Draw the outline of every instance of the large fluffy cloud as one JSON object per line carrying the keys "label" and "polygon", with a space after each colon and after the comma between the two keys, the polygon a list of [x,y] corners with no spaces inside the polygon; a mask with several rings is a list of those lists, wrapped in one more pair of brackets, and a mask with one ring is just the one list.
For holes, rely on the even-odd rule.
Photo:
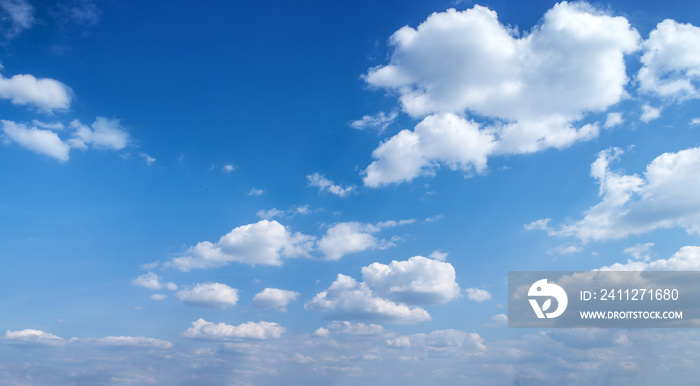
{"label": "large fluffy cloud", "polygon": [[45,130],[34,127],[28,127],[24,124],[16,123],[12,121],[2,120],[2,129],[7,138],[25,148],[34,152],[52,157],[64,162],[69,159],[70,146],[61,140],[57,134],[50,130]]}
{"label": "large fluffy cloud", "polygon": [[207,241],[201,242],[188,250],[184,256],[173,259],[169,264],[182,271],[189,271],[194,268],[211,268],[226,265],[232,262],[238,262],[253,265],[281,265],[283,257],[306,256],[313,246],[313,237],[297,233],[293,234],[277,221],[262,220],[256,223],[240,226],[220,238],[218,242],[214,243]]}
{"label": "large fluffy cloud", "polygon": [[378,297],[372,293],[367,284],[359,282],[349,276],[338,274],[337,278],[328,289],[319,293],[305,305],[307,309],[318,312],[328,312],[330,317],[334,319],[342,319],[381,321],[401,323],[414,323],[431,320],[431,317],[427,311],[419,307],[411,308],[406,305]]}
{"label": "large fluffy cloud", "polygon": [[285,312],[287,304],[290,302],[297,299],[300,294],[299,292],[274,288],[266,288],[254,296],[253,301],[253,305],[263,308],[271,308],[279,310],[281,312]]}
{"label": "large fluffy cloud", "polygon": [[90,145],[100,148],[116,150],[120,150],[127,146],[130,139],[129,135],[121,125],[119,119],[108,119],[104,117],[98,117],[90,127],[85,126],[77,120],[71,121],[71,127],[75,129],[73,136],[69,141],[72,147],[85,149]]}
{"label": "large fluffy cloud", "polygon": [[279,338],[286,331],[283,327],[276,323],[262,321],[258,322],[251,322],[243,323],[237,326],[230,325],[223,323],[214,324],[203,319],[199,319],[192,323],[192,327],[188,328],[182,335],[186,338],[208,340],[225,341],[239,339],[264,339]]}
{"label": "large fluffy cloud", "polygon": [[641,91],[656,94],[663,97],[673,97],[681,99],[693,97],[698,97],[697,83],[700,79],[700,28],[689,24],[682,24],[673,20],[667,19],[658,24],[644,43],[644,54],[641,59],[643,66],[637,75]]}
{"label": "large fluffy cloud", "polygon": [[460,289],[455,280],[455,270],[451,264],[419,256],[415,256],[406,261],[393,261],[387,265],[376,262],[368,266],[362,268],[362,279],[376,295],[400,302],[412,305],[431,305],[447,303],[460,295]]}
{"label": "large fluffy cloud", "polygon": [[[486,166],[487,157],[492,154],[529,153],[550,147],[561,148],[598,135],[598,124],[590,124],[576,128],[574,123],[592,111],[603,111],[623,98],[627,81],[623,56],[638,49],[639,36],[625,18],[610,16],[584,3],[563,3],[556,5],[546,13],[541,24],[522,37],[514,30],[500,24],[495,12],[480,6],[460,12],[453,9],[433,14],[415,29],[407,26],[396,31],[391,38],[393,50],[389,64],[370,69],[365,78],[370,85],[387,89],[398,94],[403,110],[413,117],[427,117],[412,131],[405,130],[380,145],[373,154],[374,162],[365,170],[364,184],[372,187],[397,182],[407,181],[430,170],[429,165],[443,163],[452,168],[478,172]],[[451,114],[461,115],[467,113],[488,118],[481,124]]]}
{"label": "large fluffy cloud", "polygon": [[379,241],[373,234],[380,231],[380,228],[371,224],[364,224],[356,222],[345,222],[336,224],[329,228],[326,234],[321,238],[317,244],[318,249],[325,255],[328,260],[337,260],[347,254],[360,252],[369,249],[378,247]]}
{"label": "large fluffy cloud", "polygon": [[591,166],[591,175],[599,181],[601,201],[586,211],[583,218],[573,223],[564,225],[557,230],[546,227],[550,234],[575,236],[584,242],[595,240],[614,239],[647,232],[660,228],[680,227],[691,233],[700,234],[700,197],[697,193],[700,189],[700,146],[671,153],[664,153],[648,164],[643,176],[625,174],[611,169],[610,165],[624,153],[620,148],[614,148],[603,151]]}
{"label": "large fluffy cloud", "polygon": [[9,100],[16,105],[31,105],[42,111],[49,112],[68,109],[70,105],[72,92],[70,88],[64,84],[56,80],[48,78],[37,78],[29,74],[21,74],[6,78],[0,75],[0,98]]}
{"label": "large fluffy cloud", "polygon": [[225,284],[219,283],[198,283],[196,285],[182,289],[175,294],[176,298],[186,303],[191,305],[212,308],[218,308],[223,309],[236,304],[238,300],[238,296],[237,289],[232,288]]}

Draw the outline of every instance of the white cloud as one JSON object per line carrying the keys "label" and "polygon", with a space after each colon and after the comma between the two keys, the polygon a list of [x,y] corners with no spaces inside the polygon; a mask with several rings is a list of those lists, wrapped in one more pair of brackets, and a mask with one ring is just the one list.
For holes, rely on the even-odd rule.
{"label": "white cloud", "polygon": [[387,340],[386,343],[390,346],[404,348],[420,346],[434,348],[457,348],[461,347],[470,348],[479,351],[485,351],[487,347],[483,344],[484,340],[476,333],[469,333],[462,331],[451,329],[433,331],[429,334],[418,334],[407,336],[400,336],[396,338]]}
{"label": "white cloud", "polygon": [[276,323],[262,321],[258,322],[251,322],[243,323],[237,326],[230,325],[223,323],[216,324],[200,318],[196,321],[192,323],[192,327],[187,329],[183,334],[184,338],[223,341],[242,339],[258,339],[262,340],[274,338],[280,338],[285,331],[283,327]]}
{"label": "white cloud", "polygon": [[318,187],[320,192],[327,192],[336,195],[340,197],[345,197],[349,195],[355,191],[356,187],[355,185],[344,187],[341,185],[337,185],[332,181],[326,178],[322,175],[318,173],[314,173],[314,174],[306,176],[310,186]]}
{"label": "white cloud", "polygon": [[544,218],[546,219],[541,219],[534,221],[531,223],[524,225],[524,229],[527,230],[548,230],[552,229],[548,225],[551,220],[551,218]]}
{"label": "white cloud", "polygon": [[33,125],[40,128],[53,130],[55,131],[59,131],[64,129],[64,125],[62,123],[58,122],[49,123],[37,120],[38,119],[33,119],[32,122]]}
{"label": "white cloud", "polygon": [[387,114],[381,110],[378,114],[372,116],[368,115],[364,115],[361,119],[350,122],[350,126],[354,128],[359,130],[363,130],[369,128],[375,129],[382,133],[398,116],[398,111],[394,110]]}
{"label": "white cloud", "polygon": [[236,289],[232,288],[225,284],[219,283],[198,283],[196,285],[182,289],[175,294],[176,298],[190,305],[211,308],[217,308],[224,309],[230,306],[235,306],[239,298]]}
{"label": "white cloud", "polygon": [[[573,124],[590,112],[604,111],[625,97],[624,85],[628,82],[623,56],[638,49],[640,37],[624,17],[612,17],[584,3],[562,2],[548,11],[539,25],[523,36],[499,23],[495,12],[480,6],[460,12],[453,9],[431,15],[415,29],[407,26],[396,31],[391,38],[393,49],[389,65],[371,68],[364,78],[371,85],[397,92],[403,111],[416,118],[428,116],[414,131],[405,130],[380,145],[373,153],[374,162],[366,169],[365,185],[373,187],[412,179],[429,172],[432,165],[443,163],[453,169],[479,172],[486,167],[487,157],[493,154],[529,153],[552,147],[560,148],[598,136],[598,123],[588,124],[576,129]],[[485,118],[485,127],[458,116],[468,112]]]}
{"label": "white cloud", "polygon": [[446,303],[460,296],[460,288],[455,280],[456,276],[454,268],[450,263],[438,261],[420,256],[415,256],[405,261],[393,261],[387,265],[376,262],[362,268],[362,276],[363,280],[376,296],[411,305],[433,305]]}
{"label": "white cloud", "polygon": [[91,340],[98,345],[110,347],[135,347],[153,349],[168,349],[174,347],[171,342],[158,339],[138,336],[137,337],[127,336],[108,336],[108,337]]}
{"label": "white cloud", "polygon": [[438,162],[445,163],[451,170],[457,170],[482,172],[486,167],[487,155],[492,152],[495,138],[491,133],[479,130],[478,124],[453,114],[447,113],[427,117],[415,127],[414,131],[403,130],[395,136],[384,142],[371,154],[374,160],[367,168],[363,180],[366,186],[373,187],[399,182],[410,181],[416,177],[433,173],[433,169]]}
{"label": "white cloud", "polygon": [[150,166],[157,160],[145,153],[142,152],[138,154],[144,159],[144,160],[148,166]]}
{"label": "white cloud", "polygon": [[404,304],[401,304],[375,296],[365,283],[359,283],[351,277],[339,274],[337,278],[328,289],[319,293],[310,301],[306,303],[305,308],[317,312],[327,312],[332,319],[368,320],[401,323],[414,323],[427,321],[432,319],[426,310],[419,307],[411,308]]}
{"label": "white cloud", "polygon": [[256,216],[265,220],[270,220],[276,217],[280,217],[284,216],[286,212],[282,210],[279,210],[275,208],[271,208],[273,209],[265,210],[259,210],[256,214]]}
{"label": "white cloud", "polygon": [[547,251],[548,254],[553,255],[564,255],[576,253],[583,251],[583,247],[576,245],[572,245],[564,246],[566,245],[561,245]]}
{"label": "white cloud", "polygon": [[34,152],[52,157],[64,162],[68,160],[70,147],[60,139],[56,133],[52,131],[39,129],[35,127],[28,128],[25,125],[16,123],[12,121],[2,120],[2,128],[7,138],[25,148]]}
{"label": "white cloud", "polygon": [[643,122],[647,123],[660,117],[661,109],[660,107],[658,108],[653,107],[648,104],[644,104],[642,107],[642,113],[640,118]]}
{"label": "white cloud", "polygon": [[352,253],[357,253],[369,249],[373,249],[380,246],[380,242],[372,234],[380,231],[380,228],[371,224],[364,224],[356,222],[346,222],[336,224],[329,228],[326,234],[318,241],[317,246],[320,251],[325,255],[327,260],[337,260],[346,255]]}
{"label": "white cloud", "polygon": [[693,126],[700,125],[700,117],[696,118],[691,119],[691,120],[689,124],[691,125],[689,126]]}
{"label": "white cloud", "polygon": [[31,6],[27,0],[0,0],[0,30],[3,30],[5,37],[9,39],[14,37],[23,31],[31,28],[36,22],[34,15],[35,9]]}
{"label": "white cloud", "polygon": [[263,194],[264,192],[264,190],[253,187],[247,194],[249,196],[259,196]]}
{"label": "white cloud", "polygon": [[15,331],[7,330],[3,339],[0,339],[0,343],[24,345],[35,345],[56,346],[60,346],[66,343],[64,339],[52,334],[40,330],[28,329],[20,330]]}
{"label": "white cloud", "polygon": [[235,166],[231,164],[226,164],[222,169],[223,172],[227,174],[229,174],[236,169],[236,166]]}
{"label": "white cloud", "polygon": [[150,271],[145,274],[138,277],[132,281],[132,285],[139,286],[150,289],[155,290],[159,290],[165,287],[170,290],[174,290],[178,288],[174,283],[170,282],[165,284],[161,282],[161,277],[154,273]]}
{"label": "white cloud", "polygon": [[611,128],[619,125],[623,123],[625,121],[622,117],[622,113],[617,112],[607,113],[607,118],[604,124],[605,129],[606,128]]}
{"label": "white cloud", "polygon": [[610,164],[619,158],[623,151],[617,147],[600,152],[596,161],[591,166],[591,175],[598,180],[601,201],[584,213],[584,218],[573,223],[562,225],[559,230],[549,230],[550,235],[569,236],[577,237],[585,243],[592,240],[616,239],[632,235],[642,234],[660,228],[680,227],[692,234],[700,234],[700,196],[696,192],[700,191],[700,147],[660,155],[647,165],[643,176],[623,174],[610,169]]}
{"label": "white cloud", "polygon": [[286,307],[288,303],[297,299],[300,294],[299,292],[274,288],[266,288],[254,296],[253,300],[253,304],[259,307],[266,308],[273,308],[277,309],[281,312],[286,312]]}
{"label": "white cloud", "polygon": [[466,289],[468,299],[477,302],[482,302],[488,300],[490,300],[492,297],[491,293],[486,290],[481,289],[477,288],[470,288]]}
{"label": "white cloud", "polygon": [[72,92],[70,88],[61,82],[48,78],[36,78],[29,74],[20,74],[7,79],[0,74],[0,98],[5,99],[9,99],[14,105],[31,105],[42,111],[51,113],[55,110],[65,110],[69,108],[71,101],[71,96]]}
{"label": "white cloud", "polygon": [[167,295],[163,294],[154,294],[150,296],[151,299],[157,301],[161,301],[167,298]]}
{"label": "white cloud", "polygon": [[277,221],[262,220],[256,223],[240,226],[220,238],[216,244],[204,240],[188,250],[184,256],[173,259],[167,264],[185,272],[195,268],[210,268],[223,266],[232,262],[236,262],[253,265],[273,265],[278,266],[282,264],[282,258],[288,258],[302,256],[307,256],[313,245],[314,238],[300,233],[292,233]]}
{"label": "white cloud", "polygon": [[445,261],[447,257],[449,254],[449,252],[442,252],[439,250],[435,250],[428,256],[431,258],[440,261]]}
{"label": "white cloud", "polygon": [[641,59],[643,66],[639,71],[637,77],[639,81],[641,91],[656,94],[663,97],[672,97],[680,99],[698,97],[697,83],[700,79],[700,28],[689,24],[682,24],[670,19],[666,19],[657,25],[643,45],[644,53]]}
{"label": "white cloud", "polygon": [[120,124],[120,119],[108,119],[104,117],[97,117],[94,123],[92,123],[91,128],[84,125],[77,119],[72,121],[70,126],[75,129],[73,137],[67,141],[72,147],[82,149],[87,149],[89,144],[94,147],[103,149],[120,150],[126,147],[130,140],[130,136]]}
{"label": "white cloud", "polygon": [[696,246],[684,246],[669,259],[661,259],[653,261],[636,261],[628,260],[625,264],[618,263],[600,268],[600,271],[644,271],[648,270],[657,271],[700,271],[700,247]]}
{"label": "white cloud", "polygon": [[644,244],[638,243],[633,246],[625,248],[622,252],[632,256],[636,260],[650,261],[650,251],[654,244],[654,243],[649,242]]}

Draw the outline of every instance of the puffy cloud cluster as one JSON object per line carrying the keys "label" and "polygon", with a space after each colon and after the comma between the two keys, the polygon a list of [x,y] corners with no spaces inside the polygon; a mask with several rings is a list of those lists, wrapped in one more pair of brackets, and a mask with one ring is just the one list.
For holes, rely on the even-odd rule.
{"label": "puffy cloud cluster", "polygon": [[188,328],[183,334],[183,337],[193,339],[224,341],[240,339],[258,339],[262,340],[274,338],[280,338],[285,331],[283,327],[276,323],[262,321],[258,322],[251,322],[243,323],[237,326],[229,325],[222,322],[217,324],[201,319],[192,323],[192,327]]}
{"label": "puffy cloud cluster", "polygon": [[16,105],[28,105],[33,106],[42,111],[51,113],[55,110],[65,110],[69,108],[72,98],[72,92],[70,88],[64,84],[56,80],[49,78],[37,78],[29,74],[23,74],[15,75],[10,78],[6,78],[0,74],[0,98],[9,100]]}
{"label": "puffy cloud cluster", "polygon": [[4,338],[0,338],[0,343],[15,345],[50,346],[63,346],[69,344],[84,344],[102,347],[128,347],[154,349],[168,349],[173,347],[172,343],[168,341],[158,339],[139,336],[135,337],[129,336],[109,336],[102,338],[89,338],[85,339],[73,338],[67,340],[53,334],[39,330],[28,329],[13,331],[7,329]]}
{"label": "puffy cloud cluster", "polygon": [[285,290],[274,288],[266,288],[254,296],[253,301],[253,305],[263,308],[269,308],[276,309],[281,312],[286,312],[286,308],[289,302],[296,300],[299,297],[300,293],[295,291]]}
{"label": "puffy cloud cluster", "polygon": [[483,344],[484,340],[476,333],[469,333],[462,331],[451,329],[446,330],[437,330],[427,334],[418,334],[407,336],[400,336],[386,341],[388,346],[400,348],[416,347],[441,348],[446,348],[469,347],[477,351],[485,351],[487,347]]}
{"label": "puffy cloud cluster", "polygon": [[142,287],[154,290],[159,290],[165,287],[170,290],[177,290],[177,285],[171,282],[163,283],[160,276],[150,271],[149,272],[136,278],[132,282],[133,285]]}
{"label": "puffy cloud cluster", "polygon": [[169,264],[178,269],[185,272],[195,268],[212,268],[226,265],[232,262],[238,262],[253,265],[271,265],[278,266],[282,264],[282,259],[307,255],[313,246],[313,237],[298,233],[293,234],[277,221],[262,220],[256,223],[240,226],[223,236],[215,243],[204,241],[190,248],[184,256],[173,259]]}
{"label": "puffy cloud cluster", "polygon": [[235,306],[239,298],[236,289],[232,288],[225,284],[219,283],[198,283],[196,285],[182,289],[175,294],[176,298],[190,305],[211,308],[217,308],[224,309],[230,306]]}
{"label": "puffy cloud cluster", "polygon": [[326,234],[318,241],[317,248],[325,255],[328,260],[337,260],[348,254],[360,252],[369,249],[377,248],[381,243],[373,234],[379,232],[380,228],[374,225],[355,222],[344,222],[333,225],[328,229]]}
{"label": "puffy cloud cluster", "polygon": [[[598,135],[598,124],[588,124],[577,128],[573,125],[588,112],[605,110],[625,97],[626,69],[623,56],[638,49],[640,37],[625,18],[610,16],[584,3],[562,2],[548,11],[539,26],[520,38],[517,32],[499,23],[496,12],[480,6],[460,12],[453,9],[433,14],[416,28],[402,27],[390,37],[393,50],[389,64],[370,69],[364,78],[370,85],[387,89],[398,94],[402,109],[413,117],[425,117],[413,131],[405,130],[381,144],[373,153],[374,162],[365,170],[364,184],[372,187],[410,180],[422,174],[430,173],[435,164],[444,164],[453,169],[480,172],[485,168],[488,156],[495,154],[529,153],[552,147],[561,148]],[[488,118],[483,125],[462,117],[466,112]]]}
{"label": "puffy cloud cluster", "polygon": [[700,28],[692,25],[679,23],[671,19],[667,19],[658,24],[644,43],[644,53],[641,59],[643,65],[637,75],[640,86],[640,91],[655,94],[660,96],[682,99],[699,97],[697,84],[700,79]]}
{"label": "puffy cloud cluster", "polygon": [[[120,150],[126,147],[130,141],[130,137],[126,130],[121,126],[119,119],[109,119],[102,117],[97,117],[91,128],[82,124],[77,120],[72,121],[70,125],[73,130],[71,137],[65,140],[60,138],[57,131],[63,129],[62,124],[47,124],[34,120],[31,125],[1,119],[2,130],[8,139],[31,151],[51,157],[63,162],[69,159],[70,148],[87,149],[89,145],[97,149]],[[151,163],[156,159],[152,159]]]}
{"label": "puffy cloud cluster", "polygon": [[338,274],[337,278],[328,289],[319,293],[310,301],[306,303],[305,308],[318,312],[328,312],[329,317],[338,320],[348,319],[353,320],[382,321],[401,323],[414,323],[431,320],[430,314],[419,306],[443,304],[452,300],[459,296],[460,290],[455,280],[455,271],[451,264],[419,256],[415,256],[406,261],[392,261],[388,266],[377,262],[362,268],[363,282],[359,282],[349,276]]}
{"label": "puffy cloud cluster", "polygon": [[680,227],[693,234],[700,234],[700,197],[697,193],[700,189],[700,146],[675,152],[664,153],[648,164],[642,177],[636,174],[628,175],[611,169],[610,165],[624,153],[620,148],[612,148],[601,152],[596,160],[591,166],[591,175],[598,180],[601,201],[584,213],[583,218],[573,223],[563,225],[557,230],[548,227],[545,220],[539,220],[525,227],[536,228],[541,224],[552,235],[574,236],[585,242],[596,240],[615,239],[645,233],[661,228]]}

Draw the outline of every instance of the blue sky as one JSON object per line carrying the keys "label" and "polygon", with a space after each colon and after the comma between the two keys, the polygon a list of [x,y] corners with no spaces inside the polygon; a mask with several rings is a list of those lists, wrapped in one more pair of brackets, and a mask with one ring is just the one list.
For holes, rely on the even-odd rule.
{"label": "blue sky", "polygon": [[290,384],[470,384],[682,384],[697,379],[700,337],[695,330],[507,329],[507,271],[619,269],[700,270],[700,135],[700,13],[691,1],[582,3],[492,1],[352,2],[173,2],[0,0],[0,261],[0,378],[3,384]]}

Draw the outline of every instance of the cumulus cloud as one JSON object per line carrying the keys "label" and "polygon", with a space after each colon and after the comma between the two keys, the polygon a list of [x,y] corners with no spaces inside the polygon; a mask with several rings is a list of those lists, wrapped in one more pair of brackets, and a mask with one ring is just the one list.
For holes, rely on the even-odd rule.
{"label": "cumulus cloud", "polygon": [[359,283],[351,277],[339,274],[337,278],[328,289],[319,293],[310,301],[306,303],[305,308],[317,312],[328,312],[328,316],[337,320],[365,320],[404,323],[414,323],[431,320],[430,316],[427,311],[419,307],[412,308],[408,306],[375,296],[365,283]]}
{"label": "cumulus cloud", "polygon": [[591,166],[591,174],[598,182],[601,201],[585,212],[583,218],[570,224],[564,224],[558,229],[549,229],[550,235],[573,236],[584,242],[618,238],[646,233],[660,228],[680,227],[692,234],[700,234],[700,196],[696,192],[700,191],[700,147],[682,150],[674,153],[664,153],[648,164],[643,175],[627,175],[622,172],[611,170],[610,165],[624,153],[620,148],[613,148],[600,152],[597,159]]}
{"label": "cumulus cloud", "polygon": [[257,339],[262,340],[276,338],[280,338],[286,329],[276,323],[262,321],[258,322],[251,322],[243,323],[237,326],[220,323],[216,324],[200,318],[196,321],[192,323],[192,327],[188,328],[183,334],[185,338],[206,340],[223,341],[242,339]]}
{"label": "cumulus cloud", "polygon": [[108,337],[91,340],[91,341],[100,346],[111,347],[134,347],[152,349],[168,349],[173,347],[172,343],[168,341],[152,338],[143,337],[139,336],[135,337],[129,336],[108,336]]}
{"label": "cumulus cloud", "polygon": [[651,261],[638,261],[629,260],[625,263],[618,263],[600,268],[600,271],[688,271],[700,271],[700,247],[696,246],[684,246],[669,259],[662,259]]}
{"label": "cumulus cloud", "polygon": [[240,226],[223,236],[215,243],[204,241],[188,249],[184,256],[173,259],[168,265],[185,272],[197,268],[210,268],[223,266],[232,262],[236,262],[253,265],[271,265],[278,266],[282,264],[282,258],[306,256],[313,246],[314,237],[298,233],[292,233],[277,221],[262,220],[256,223]]}
{"label": "cumulus cloud", "polygon": [[361,119],[350,122],[350,126],[356,129],[360,130],[364,130],[368,128],[374,129],[382,133],[398,116],[398,111],[394,110],[388,114],[382,111],[372,116],[368,115],[364,115]]}
{"label": "cumulus cloud", "polygon": [[671,97],[680,99],[697,98],[698,94],[697,84],[700,79],[700,28],[689,24],[683,24],[667,19],[657,24],[643,45],[644,54],[641,59],[643,65],[637,75],[641,91],[655,94],[664,97]]}
{"label": "cumulus cloud", "polygon": [[155,290],[159,290],[165,287],[170,290],[174,290],[178,288],[174,283],[170,282],[166,283],[162,283],[160,276],[150,271],[145,274],[138,277],[132,281],[132,285],[139,286],[150,289]]}
{"label": "cumulus cloud", "polygon": [[346,255],[352,253],[357,253],[369,249],[373,249],[379,247],[379,240],[372,235],[379,232],[380,228],[371,224],[364,224],[356,222],[345,222],[336,224],[329,228],[324,236],[318,241],[317,246],[320,251],[325,255],[327,260],[337,260]]}
{"label": "cumulus cloud", "polygon": [[361,269],[363,280],[376,295],[395,301],[412,305],[433,305],[446,303],[460,296],[460,288],[455,280],[456,276],[454,268],[450,263],[438,261],[420,256],[415,256],[405,261],[393,261],[387,265],[376,262]]}
{"label": "cumulus cloud", "polygon": [[72,138],[67,141],[72,147],[80,149],[87,149],[89,145],[102,149],[120,150],[126,147],[130,140],[130,136],[121,125],[119,119],[108,119],[104,117],[97,117],[90,127],[84,125],[78,120],[73,120],[70,125],[75,131]]}
{"label": "cumulus cloud", "polygon": [[13,331],[7,329],[3,339],[0,339],[0,343],[16,345],[27,345],[50,346],[63,346],[66,342],[64,339],[52,334],[40,330],[28,329]]}
{"label": "cumulus cloud", "polygon": [[14,37],[23,31],[29,29],[35,24],[36,20],[34,17],[35,9],[31,6],[27,0],[0,0],[0,31],[2,31],[7,39],[9,39]]}
{"label": "cumulus cloud", "polygon": [[254,296],[253,301],[253,305],[263,308],[273,308],[278,310],[281,312],[286,312],[286,306],[292,301],[296,300],[300,294],[299,292],[274,288],[266,288]]}
{"label": "cumulus cloud", "polygon": [[[407,26],[396,31],[390,38],[393,50],[389,64],[370,69],[364,78],[370,85],[387,89],[397,94],[403,110],[413,117],[425,117],[413,131],[405,130],[381,144],[373,153],[374,162],[365,170],[364,184],[372,187],[411,180],[420,175],[431,173],[434,166],[442,164],[471,173],[483,171],[489,155],[536,152],[551,147],[560,148],[598,136],[598,123],[587,124],[577,128],[574,124],[590,112],[602,112],[626,96],[624,86],[628,82],[623,56],[638,49],[640,37],[625,18],[611,16],[584,3],[562,2],[548,11],[540,24],[520,38],[516,30],[501,25],[495,12],[479,5],[461,12],[453,9],[431,15],[415,29]],[[486,118],[481,124],[460,116],[467,113]]]}
{"label": "cumulus cloud", "polygon": [[341,185],[336,185],[333,181],[326,178],[322,175],[318,173],[314,173],[314,174],[306,176],[310,186],[318,187],[320,192],[327,192],[335,195],[341,197],[345,197],[349,195],[355,191],[356,187],[355,185],[344,187]]}
{"label": "cumulus cloud", "polygon": [[175,294],[175,297],[187,304],[195,306],[224,309],[230,306],[235,306],[239,298],[236,289],[232,288],[225,284],[219,283],[198,283],[196,285],[182,289]]}
{"label": "cumulus cloud", "polygon": [[467,289],[466,290],[468,299],[477,302],[482,302],[491,299],[492,297],[491,293],[486,290],[481,289],[477,288],[469,288]]}
{"label": "cumulus cloud", "polygon": [[69,108],[71,101],[72,90],[64,84],[56,80],[48,78],[37,78],[29,74],[23,74],[15,75],[10,78],[6,78],[0,74],[0,98],[9,100],[16,105],[28,105],[36,107],[39,110],[50,113],[56,110],[65,110]]}
{"label": "cumulus cloud", "polygon": [[223,166],[222,171],[227,174],[229,174],[235,170],[236,168],[237,167],[231,164],[227,164]]}
{"label": "cumulus cloud", "polygon": [[56,133],[50,130],[43,130],[36,127],[27,127],[26,125],[13,122],[14,121],[1,120],[3,132],[8,139],[33,152],[49,156],[64,162],[69,159],[69,153],[70,149],[69,145],[62,141]]}

